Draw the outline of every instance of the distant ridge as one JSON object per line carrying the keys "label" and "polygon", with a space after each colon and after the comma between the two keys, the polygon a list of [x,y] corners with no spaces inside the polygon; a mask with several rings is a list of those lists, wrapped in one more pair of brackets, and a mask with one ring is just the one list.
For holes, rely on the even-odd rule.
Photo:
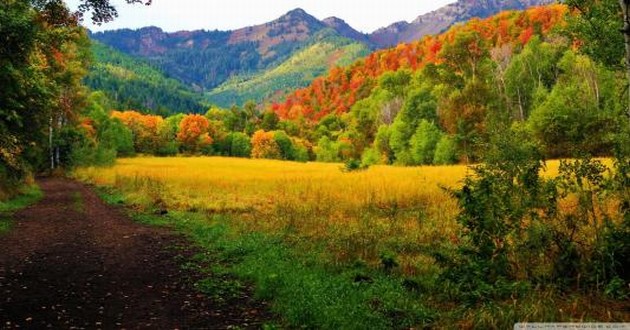
{"label": "distant ridge", "polygon": [[530,7],[555,3],[555,0],[460,0],[432,12],[419,16],[410,23],[402,21],[377,30],[369,35],[369,39],[372,44],[378,48],[387,48],[403,42],[410,42],[421,38],[426,35],[434,35],[444,31],[454,24],[468,20],[474,17],[485,18],[505,10],[522,10]]}

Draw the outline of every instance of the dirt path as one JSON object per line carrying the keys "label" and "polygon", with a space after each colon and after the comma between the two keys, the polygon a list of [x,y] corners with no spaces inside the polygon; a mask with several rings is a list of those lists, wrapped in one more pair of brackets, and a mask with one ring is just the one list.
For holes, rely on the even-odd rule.
{"label": "dirt path", "polygon": [[10,233],[0,237],[0,328],[73,328],[77,329],[148,328],[159,329],[192,328],[197,329],[258,328],[268,316],[263,305],[254,301],[245,293],[224,303],[217,303],[195,291],[192,284],[199,275],[181,269],[181,258],[195,253],[187,248],[183,239],[165,229],[144,226],[134,223],[117,209],[104,204],[92,191],[78,183],[63,179],[46,179],[39,183],[46,196],[41,202],[16,214],[14,227]]}

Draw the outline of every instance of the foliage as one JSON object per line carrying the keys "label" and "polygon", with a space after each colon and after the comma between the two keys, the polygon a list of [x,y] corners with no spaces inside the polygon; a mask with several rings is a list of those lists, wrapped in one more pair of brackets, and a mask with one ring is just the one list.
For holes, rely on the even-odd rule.
{"label": "foliage", "polygon": [[252,145],[248,136],[239,132],[234,133],[230,133],[231,137],[231,144],[230,155],[236,157],[243,157],[247,158],[251,156]]}
{"label": "foliage", "polygon": [[530,120],[531,128],[535,137],[546,146],[548,157],[565,157],[574,155],[577,150],[595,155],[610,154],[612,141],[610,133],[614,131],[613,120],[618,102],[614,77],[610,73],[605,72],[584,55],[578,55],[571,51],[567,51],[558,64],[561,74],[546,99],[533,110]]}
{"label": "foliage", "polygon": [[75,18],[61,1],[22,2],[10,1],[0,8],[0,16],[3,23],[0,29],[0,37],[3,41],[0,51],[0,83],[3,89],[0,99],[0,115],[3,119],[0,123],[0,171],[3,185],[16,185],[27,176],[28,172],[40,170],[47,163],[53,168],[70,164],[71,150],[66,147],[72,143],[63,140],[63,134],[79,128],[79,114],[84,95],[84,90],[80,83],[88,63],[88,40],[84,30],[79,27]]}
{"label": "foliage", "polygon": [[181,148],[186,152],[194,154],[200,152],[203,148],[212,144],[212,138],[209,134],[209,122],[204,116],[198,115],[187,115],[180,122],[177,135],[177,139],[181,144]]}
{"label": "foliage", "polygon": [[[79,9],[78,15],[82,18],[85,12],[92,12],[91,20],[95,23],[100,24],[105,23],[111,21],[117,17],[118,13],[115,7],[111,4],[109,0],[81,0],[78,10]],[[138,3],[141,4],[150,5],[153,0],[124,0],[129,4],[134,4]]]}
{"label": "foliage", "polygon": [[497,137],[491,151],[484,164],[474,167],[475,176],[468,176],[464,181],[464,186],[454,193],[462,210],[457,220],[465,229],[463,233],[464,243],[460,247],[462,258],[461,264],[447,272],[446,277],[462,286],[459,290],[469,293],[469,298],[492,298],[487,291],[498,282],[515,279],[510,257],[523,238],[526,223],[535,223],[538,219],[538,214],[544,214],[549,203],[555,207],[556,195],[554,188],[547,185],[538,175],[543,167],[542,158],[535,145],[523,141],[517,132],[509,131]]}
{"label": "foliage", "polygon": [[456,143],[453,138],[452,138],[447,135],[442,135],[440,139],[435,147],[435,151],[434,155],[433,164],[438,165],[444,165],[455,164],[457,161],[457,148]]}
{"label": "foliage", "polygon": [[203,108],[200,103],[200,96],[188,87],[173,79],[167,77],[157,69],[144,61],[124,54],[113,48],[104,45],[97,41],[93,41],[91,49],[94,56],[94,62],[91,66],[89,73],[85,78],[85,84],[92,89],[104,92],[113,102],[112,107],[122,109],[135,109],[145,112],[166,115],[181,112],[187,112],[200,113]]}
{"label": "foliage", "polygon": [[436,147],[442,136],[442,135],[438,127],[434,124],[422,119],[415,133],[411,139],[411,151],[413,160],[417,164],[432,164],[435,156]]}
{"label": "foliage", "polygon": [[[243,75],[231,78],[205,95],[206,100],[211,103],[226,107],[233,105],[242,105],[249,100],[260,102],[271,98],[275,99],[296,89],[305,87],[315,78],[325,73],[334,66],[347,64],[359,58],[368,54],[368,48],[364,45],[342,37],[331,30],[326,29],[319,32],[311,38],[310,44],[306,45],[303,49],[293,54],[279,65],[257,73],[251,76]],[[276,128],[263,128],[270,131]]]}
{"label": "foliage", "polygon": [[581,51],[585,54],[609,67],[619,68],[623,62],[624,44],[623,35],[619,32],[623,25],[622,20],[621,8],[618,1],[567,0],[566,3],[569,7],[576,10],[579,14],[571,17],[568,32],[581,42]]}
{"label": "foliage", "polygon": [[257,158],[278,159],[282,156],[281,151],[276,141],[274,132],[266,132],[262,130],[259,130],[254,133],[251,140],[252,148],[251,154],[252,158]]}

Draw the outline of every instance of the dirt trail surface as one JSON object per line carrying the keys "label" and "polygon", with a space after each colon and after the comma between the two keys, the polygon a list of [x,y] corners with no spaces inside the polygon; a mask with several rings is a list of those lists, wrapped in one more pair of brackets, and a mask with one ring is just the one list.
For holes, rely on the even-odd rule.
{"label": "dirt trail surface", "polygon": [[269,317],[264,305],[253,300],[247,292],[219,304],[194,290],[192,283],[201,276],[181,267],[182,260],[194,254],[183,239],[166,229],[144,226],[133,222],[119,210],[103,203],[91,190],[80,184],[66,179],[46,179],[39,182],[45,196],[41,202],[14,215],[15,225],[10,233],[0,237],[0,329],[20,328],[89,329],[147,328],[156,329],[203,329],[258,328]]}

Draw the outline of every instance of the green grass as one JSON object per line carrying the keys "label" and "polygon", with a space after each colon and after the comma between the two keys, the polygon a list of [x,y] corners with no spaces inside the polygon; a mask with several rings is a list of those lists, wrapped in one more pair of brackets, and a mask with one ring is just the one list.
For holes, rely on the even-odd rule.
{"label": "green grass", "polygon": [[[242,292],[250,284],[254,285],[256,298],[271,302],[272,311],[280,317],[281,328],[362,329],[457,328],[501,329],[511,327],[515,322],[602,321],[626,320],[627,314],[599,296],[580,292],[570,293],[553,286],[537,286],[527,282],[499,282],[496,287],[480,287],[473,292],[441,278],[439,272],[410,275],[405,275],[396,269],[397,255],[382,250],[380,265],[370,265],[361,260],[334,262],[325,242],[308,242],[290,233],[290,229],[264,233],[248,230],[236,215],[199,212],[171,211],[161,216],[149,205],[132,204],[128,209],[133,219],[143,224],[169,227],[188,236],[203,252],[183,266],[210,275],[196,283],[196,288],[219,302],[226,301]],[[124,205],[127,201],[124,195],[110,188],[101,188],[102,198],[111,204]],[[474,301],[465,300],[473,294],[486,298]],[[450,251],[432,251],[441,255]]]}
{"label": "green grass", "polygon": [[10,200],[4,202],[0,201],[0,235],[8,233],[12,227],[12,222],[11,217],[13,213],[37,202],[43,197],[43,193],[36,184],[30,186],[26,186],[20,190],[20,192],[18,196]]}
{"label": "green grass", "polygon": [[[293,247],[287,243],[283,233],[273,235],[238,231],[232,226],[229,216],[172,211],[163,216],[157,215],[150,209],[144,212],[130,211],[133,218],[143,224],[170,227],[186,235],[206,252],[199,257],[208,259],[204,264],[212,264],[212,277],[199,281],[196,285],[197,289],[219,300],[236,294],[244,287],[243,283],[254,283],[256,298],[272,302],[272,310],[282,317],[281,323],[290,328],[363,329],[377,329],[408,328],[419,325],[430,325],[436,315],[434,311],[422,303],[422,292],[414,288],[410,289],[402,278],[388,274],[385,270],[371,269],[359,262],[349,266],[336,266],[326,263],[327,258],[321,258],[325,250],[303,252],[297,241]],[[102,198],[110,204],[124,204],[124,196],[113,191],[100,189]]]}

